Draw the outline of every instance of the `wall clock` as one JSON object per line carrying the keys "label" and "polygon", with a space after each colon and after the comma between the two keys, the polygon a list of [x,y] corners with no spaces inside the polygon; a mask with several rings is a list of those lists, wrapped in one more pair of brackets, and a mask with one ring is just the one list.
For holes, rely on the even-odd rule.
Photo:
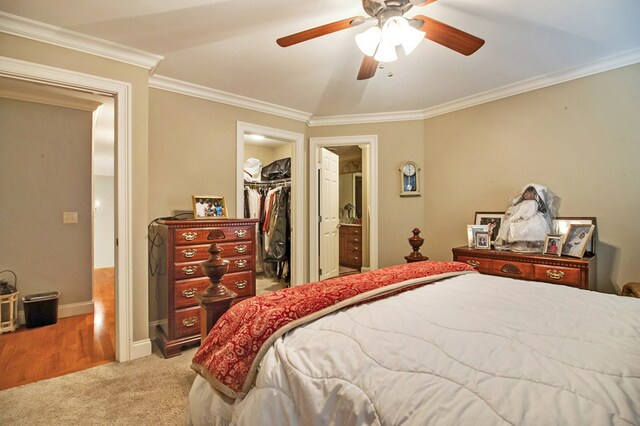
{"label": "wall clock", "polygon": [[420,194],[419,188],[420,176],[419,177],[420,170],[416,164],[411,161],[407,161],[402,164],[400,170],[401,185],[401,189],[400,196],[419,196]]}

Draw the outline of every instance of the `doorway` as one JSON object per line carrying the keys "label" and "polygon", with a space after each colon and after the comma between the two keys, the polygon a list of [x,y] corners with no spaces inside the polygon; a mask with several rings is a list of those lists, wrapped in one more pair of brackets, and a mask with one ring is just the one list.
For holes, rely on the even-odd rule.
{"label": "doorway", "polygon": [[[284,158],[290,158],[290,177],[280,179],[276,178],[264,184],[247,182],[248,186],[258,190],[268,190],[278,188],[288,192],[290,206],[289,229],[288,271],[288,285],[292,286],[304,283],[304,251],[302,239],[304,226],[303,221],[304,198],[302,191],[304,184],[304,151],[303,142],[305,137],[301,134],[247,123],[237,122],[237,178],[236,211],[237,217],[243,217],[245,210],[245,160],[250,157],[262,157],[262,167],[274,161]],[[275,269],[276,278],[283,271],[278,269],[284,265],[279,265],[279,260],[271,258],[269,262],[262,262],[264,274],[264,267],[273,268],[268,263],[276,264]],[[257,280],[257,285],[264,288],[273,286],[267,282]],[[280,288],[279,279],[272,280],[274,289]],[[264,254],[266,247],[262,246],[262,251]]]}
{"label": "doorway", "polygon": [[[361,190],[360,223],[349,223],[345,228],[354,226],[361,229],[362,257],[360,271],[366,271],[378,268],[378,220],[377,209],[378,201],[377,190],[378,186],[377,175],[377,135],[366,135],[364,136],[334,137],[319,137],[310,139],[310,157],[309,164],[313,165],[309,183],[310,241],[309,255],[310,273],[310,281],[317,281],[321,277],[320,266],[326,261],[321,258],[320,215],[320,209],[323,202],[322,191],[319,190],[320,177],[318,172],[321,166],[322,148],[331,149],[338,152],[348,152],[348,147],[355,147],[361,150]],[[349,211],[351,207],[346,204],[341,207],[344,222],[358,221],[353,217],[354,213],[345,217],[345,206]],[[343,171],[348,172],[354,165],[346,166]],[[356,175],[352,174],[352,181],[356,181]],[[340,224],[341,230],[344,224]]]}
{"label": "doorway", "polygon": [[97,93],[113,98],[115,106],[115,126],[116,180],[115,201],[116,205],[115,218],[115,236],[117,242],[115,260],[117,267],[114,278],[115,284],[115,311],[117,316],[115,320],[115,359],[120,362],[151,354],[150,340],[134,343],[132,330],[133,306],[131,299],[132,287],[132,257],[133,248],[131,212],[131,137],[132,107],[131,84],[90,75],[10,58],[3,58],[0,62],[0,76],[12,79],[28,81],[50,87],[63,87],[85,93]]}

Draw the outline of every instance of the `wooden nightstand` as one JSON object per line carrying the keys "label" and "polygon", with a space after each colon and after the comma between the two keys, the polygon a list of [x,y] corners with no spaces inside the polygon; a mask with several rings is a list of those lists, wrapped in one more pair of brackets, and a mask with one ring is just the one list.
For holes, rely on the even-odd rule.
{"label": "wooden nightstand", "polygon": [[595,290],[596,262],[596,255],[587,256],[581,259],[568,257],[548,256],[550,255],[517,253],[508,251],[474,249],[466,247],[452,248],[453,254],[453,260],[466,263],[472,266],[481,273],[564,285],[585,289]]}

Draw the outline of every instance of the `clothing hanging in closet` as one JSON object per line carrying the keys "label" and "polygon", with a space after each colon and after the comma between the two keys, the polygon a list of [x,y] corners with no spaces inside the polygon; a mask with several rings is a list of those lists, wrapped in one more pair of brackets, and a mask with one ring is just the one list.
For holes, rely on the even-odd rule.
{"label": "clothing hanging in closet", "polygon": [[259,218],[258,238],[259,246],[256,258],[256,270],[270,276],[289,281],[290,259],[290,181],[280,182],[246,183],[244,196],[245,202],[245,217],[252,218]]}

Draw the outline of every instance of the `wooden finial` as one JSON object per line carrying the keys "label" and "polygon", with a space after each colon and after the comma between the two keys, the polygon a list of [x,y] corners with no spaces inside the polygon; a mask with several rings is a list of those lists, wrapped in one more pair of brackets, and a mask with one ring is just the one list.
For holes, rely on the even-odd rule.
{"label": "wooden finial", "polygon": [[419,251],[420,247],[424,244],[424,239],[419,236],[421,231],[417,228],[412,229],[413,236],[407,239],[413,250],[409,255],[405,256],[406,261],[409,263],[411,262],[428,260],[428,257],[422,255]]}
{"label": "wooden finial", "polygon": [[210,254],[210,258],[200,264],[203,272],[210,279],[210,284],[202,294],[196,295],[201,307],[201,341],[205,338],[215,323],[229,308],[237,295],[222,285],[222,278],[229,268],[229,261],[221,258],[220,253],[222,250],[218,244],[214,241],[207,250]]}

